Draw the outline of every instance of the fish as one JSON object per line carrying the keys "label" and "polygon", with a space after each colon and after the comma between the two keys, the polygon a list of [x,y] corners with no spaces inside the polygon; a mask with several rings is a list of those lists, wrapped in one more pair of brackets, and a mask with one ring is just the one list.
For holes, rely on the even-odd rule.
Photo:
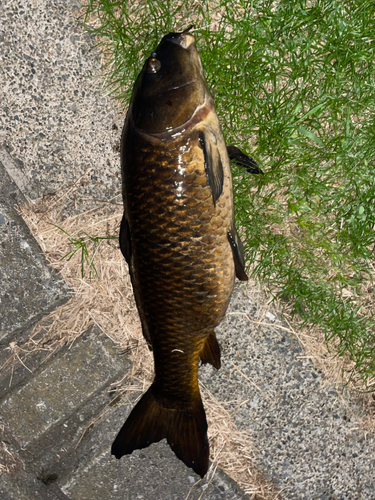
{"label": "fish", "polygon": [[[133,409],[112,444],[111,452],[117,459],[165,438],[177,457],[202,477],[207,473],[209,462],[208,426],[198,384],[198,363],[209,363],[217,369],[221,367],[220,350],[214,329],[224,317],[234,286],[235,276],[242,281],[248,280],[242,244],[234,224],[233,188],[229,156],[211,94],[207,85],[194,37],[188,30],[164,35],[157,47],[146,60],[135,82],[122,133],[121,148],[122,190],[124,209],[119,238],[120,248],[128,265],[135,298],[142,326],[143,335],[153,353],[155,376],[152,384]],[[233,153],[241,163],[241,155],[246,156],[245,165],[256,171],[255,161],[235,149]]]}

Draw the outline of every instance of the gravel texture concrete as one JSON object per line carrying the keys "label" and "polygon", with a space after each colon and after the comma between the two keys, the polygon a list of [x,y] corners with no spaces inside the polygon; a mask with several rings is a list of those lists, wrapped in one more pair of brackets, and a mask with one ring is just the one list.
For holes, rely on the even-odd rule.
{"label": "gravel texture concrete", "polygon": [[[98,64],[92,42],[75,21],[74,16],[79,7],[78,0],[3,0],[0,9],[0,51],[1,67],[0,144],[13,159],[11,175],[26,197],[32,200],[56,191],[67,192],[73,183],[80,182],[79,194],[66,194],[67,215],[85,210],[99,203],[120,203],[120,183],[118,147],[123,118],[114,105],[103,93],[96,79],[91,77],[98,72]],[[351,396],[342,391],[337,392],[304,356],[298,341],[276,322],[266,327],[253,323],[259,305],[249,289],[240,288],[233,295],[230,313],[217,331],[223,354],[223,366],[219,372],[206,366],[201,369],[202,380],[218,399],[225,402],[236,400],[240,405],[233,405],[234,420],[237,426],[251,433],[257,452],[257,465],[282,491],[280,497],[285,499],[332,500],[375,500],[375,435],[362,431],[358,422],[362,411]],[[127,458],[132,465],[124,471],[123,459],[108,466],[106,451],[98,445],[94,450],[95,461],[76,464],[70,474],[60,463],[61,486],[68,496],[82,500],[89,490],[88,498],[102,498],[103,485],[94,481],[100,471],[105,471],[113,487],[113,498],[125,498],[117,494],[114,487],[120,479],[139,485],[139,495],[128,498],[147,498],[149,478],[141,485],[139,472],[142,462],[147,465],[141,471],[153,470],[155,474],[166,474],[172,466],[175,477],[187,487],[197,480],[191,472],[184,470],[163,442]],[[226,477],[219,475],[208,498],[243,498],[240,492],[235,496]],[[97,426],[98,431],[106,425],[112,434],[111,417],[121,411],[117,407]],[[170,488],[170,496],[163,490],[161,481],[156,498],[182,498]],[[43,459],[39,454],[37,461],[42,465]]]}
{"label": "gravel texture concrete", "polygon": [[345,390],[336,391],[305,356],[297,339],[285,329],[279,329],[280,323],[267,326],[257,325],[256,313],[258,307],[262,307],[246,289],[240,287],[234,291],[227,316],[216,331],[223,353],[222,368],[217,372],[210,366],[201,367],[202,379],[216,398],[222,401],[237,401],[233,406],[234,420],[237,426],[250,432],[257,451],[257,466],[283,490],[282,497],[286,499],[330,500],[375,499],[375,438],[360,428],[359,420],[362,410]]}
{"label": "gravel texture concrete", "polygon": [[83,179],[79,198],[67,197],[67,209],[71,214],[75,209],[81,211],[92,206],[92,201],[106,203],[119,193],[119,173],[117,156],[120,123],[116,124],[117,111],[103,94],[97,80],[92,76],[97,73],[98,65],[88,37],[74,20],[73,16],[79,8],[80,2],[76,0],[47,1],[43,0],[3,0],[0,9],[0,56],[1,66],[0,143],[5,143],[7,150],[15,159],[25,195],[32,200],[55,192],[62,188],[66,190],[86,173]]}

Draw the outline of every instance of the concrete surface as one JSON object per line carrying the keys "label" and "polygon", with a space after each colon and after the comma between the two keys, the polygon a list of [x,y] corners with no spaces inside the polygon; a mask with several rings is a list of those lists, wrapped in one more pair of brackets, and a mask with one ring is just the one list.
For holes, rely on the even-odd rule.
{"label": "concrete surface", "polygon": [[[123,118],[92,76],[99,70],[96,54],[90,47],[91,42],[73,18],[80,4],[75,0],[3,0],[0,7],[0,124],[0,146],[5,152],[0,158],[12,159],[7,170],[26,198],[33,200],[56,192],[67,193],[74,183],[80,183],[79,191],[66,194],[66,214],[73,214],[101,203],[120,203],[120,183],[118,147]],[[251,432],[257,452],[257,465],[282,491],[280,497],[286,500],[302,499],[319,500],[375,499],[374,435],[360,430],[357,420],[361,410],[353,399],[342,390],[343,399],[303,355],[297,340],[276,325],[265,327],[251,323],[259,307],[250,290],[240,289],[233,295],[230,313],[217,331],[223,354],[223,365],[219,373],[209,367],[201,367],[201,378],[215,396],[223,402],[233,401],[232,412],[236,425]],[[11,447],[25,464],[11,479],[3,474],[0,479],[0,494],[13,500],[55,498],[112,500],[122,498],[184,499],[194,485],[189,498],[218,499],[246,498],[224,473],[219,473],[206,488],[207,478],[202,482],[178,460],[163,441],[118,461],[108,455],[108,447],[135,401],[129,400],[124,406],[112,407],[100,418],[111,398],[111,381],[129,368],[126,358],[117,359],[115,354],[107,357],[106,348],[96,350],[100,355],[95,366],[105,362],[111,365],[103,383],[99,380],[95,391],[87,384],[87,397],[76,396],[79,379],[65,381],[63,369],[69,356],[61,352],[54,359],[61,360],[62,380],[58,377],[59,362],[52,359],[35,371],[35,394],[41,396],[43,373],[55,366],[55,383],[62,401],[72,392],[71,411],[57,401],[56,411],[43,414],[47,419],[36,424],[37,439],[29,440],[32,428],[27,422],[27,400],[23,398],[27,391],[32,402],[31,378],[21,377],[17,385],[11,387],[1,401]],[[5,405],[10,398],[25,406],[18,423],[12,422],[12,414]],[[96,367],[80,365],[89,377]],[[15,325],[26,331],[32,318],[25,315],[26,325]],[[23,224],[17,219],[16,229],[8,229],[7,238]],[[85,352],[77,347],[83,364]],[[32,246],[28,237],[18,239]],[[46,291],[45,301],[55,296]],[[10,316],[17,324],[18,312]],[[33,407],[29,417],[38,416]],[[12,332],[11,320],[5,322]]]}

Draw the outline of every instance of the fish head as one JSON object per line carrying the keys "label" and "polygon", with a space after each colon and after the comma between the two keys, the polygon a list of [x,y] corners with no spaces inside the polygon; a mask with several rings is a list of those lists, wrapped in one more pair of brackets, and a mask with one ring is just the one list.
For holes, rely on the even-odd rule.
{"label": "fish head", "polygon": [[146,61],[138,77],[134,86],[131,105],[131,113],[134,126],[138,129],[151,133],[163,133],[181,126],[190,120],[199,106],[203,105],[210,96],[204,76],[201,61],[196,46],[194,37],[186,31],[179,33],[170,33],[164,36],[158,46]]}

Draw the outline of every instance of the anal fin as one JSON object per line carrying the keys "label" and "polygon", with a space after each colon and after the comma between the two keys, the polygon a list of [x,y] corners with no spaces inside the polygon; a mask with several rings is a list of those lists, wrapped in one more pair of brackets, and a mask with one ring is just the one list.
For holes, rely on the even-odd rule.
{"label": "anal fin", "polygon": [[221,365],[220,352],[220,348],[214,331],[212,331],[207,338],[203,347],[200,353],[200,357],[203,364],[209,363],[217,369],[220,369]]}

